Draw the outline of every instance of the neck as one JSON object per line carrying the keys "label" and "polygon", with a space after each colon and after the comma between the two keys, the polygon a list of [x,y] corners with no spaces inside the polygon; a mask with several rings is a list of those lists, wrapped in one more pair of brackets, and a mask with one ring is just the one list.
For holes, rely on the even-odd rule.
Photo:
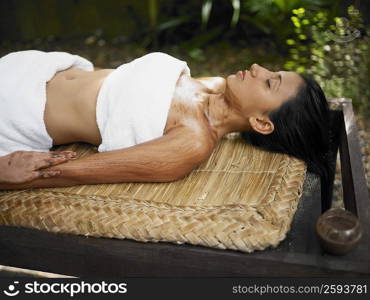
{"label": "neck", "polygon": [[220,94],[210,94],[208,101],[205,103],[204,112],[207,118],[212,129],[216,134],[218,139],[219,139],[226,134],[233,132],[237,132],[247,130],[246,126],[245,121],[229,103],[224,93]]}

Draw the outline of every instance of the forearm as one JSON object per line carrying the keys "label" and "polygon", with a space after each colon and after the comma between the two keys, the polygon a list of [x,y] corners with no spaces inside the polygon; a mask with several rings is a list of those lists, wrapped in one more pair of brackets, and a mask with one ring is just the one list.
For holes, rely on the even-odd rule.
{"label": "forearm", "polygon": [[177,178],[177,175],[173,168],[174,164],[178,165],[179,161],[175,162],[162,153],[157,153],[153,152],[149,153],[135,149],[135,151],[114,151],[94,154],[89,156],[66,164],[60,167],[61,175],[58,179],[63,179],[64,181],[76,184],[114,183],[125,182],[152,182],[156,181],[160,182],[173,180]]}
{"label": "forearm", "polygon": [[44,187],[58,187],[71,186],[85,184],[111,183],[128,182],[163,182],[175,180],[175,174],[166,174],[162,171],[165,165],[169,166],[170,162],[163,163],[158,160],[150,160],[148,155],[141,159],[138,155],[136,159],[131,155],[122,155],[110,152],[108,157],[105,153],[98,153],[55,167],[62,172],[58,177],[52,178],[38,179],[28,183],[18,184],[8,184],[0,183],[0,190],[11,189],[20,189]]}
{"label": "forearm", "polygon": [[58,177],[53,178],[39,179],[27,184],[7,185],[0,184],[0,189],[20,189],[38,187],[52,187],[69,186],[85,184],[111,183],[130,182],[166,182],[176,180],[186,175],[205,158],[199,157],[194,158],[194,149],[192,149],[192,144],[175,142],[167,137],[162,137],[160,139],[125,149],[95,154],[54,167],[62,172]]}
{"label": "forearm", "polygon": [[[53,178],[38,179],[28,183],[20,184],[0,184],[0,190],[9,189],[20,189],[44,187],[58,187],[71,186],[85,184],[111,183],[130,182],[163,182],[175,180],[175,174],[164,174],[163,169],[164,165],[159,161],[149,161],[148,156],[138,162],[139,156],[135,159],[129,155],[123,157],[117,153],[109,153],[109,156],[103,155],[106,153],[97,153],[81,159],[78,159],[57,167],[62,173],[57,177]],[[169,165],[168,161],[165,165]]]}

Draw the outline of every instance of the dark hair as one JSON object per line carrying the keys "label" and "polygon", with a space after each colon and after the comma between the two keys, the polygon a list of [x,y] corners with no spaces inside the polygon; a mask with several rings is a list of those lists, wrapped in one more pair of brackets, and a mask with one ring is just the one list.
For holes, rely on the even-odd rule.
{"label": "dark hair", "polygon": [[303,75],[302,78],[304,82],[299,89],[298,93],[283,104],[277,109],[269,113],[269,117],[274,125],[274,130],[271,134],[265,135],[255,131],[245,131],[240,134],[248,143],[266,150],[291,155],[305,161],[308,171],[319,175],[321,180],[321,195],[324,203],[330,203],[332,199],[328,199],[331,195],[328,187],[333,175],[328,156],[329,150],[329,146],[330,116],[328,104],[324,93],[315,80]]}

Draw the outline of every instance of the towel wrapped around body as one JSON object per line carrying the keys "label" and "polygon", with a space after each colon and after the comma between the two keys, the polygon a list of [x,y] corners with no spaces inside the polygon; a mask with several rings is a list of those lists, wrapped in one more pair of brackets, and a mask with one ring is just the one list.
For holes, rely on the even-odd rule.
{"label": "towel wrapped around body", "polygon": [[89,71],[93,71],[93,64],[87,60],[79,56],[63,52],[45,52],[33,50],[14,52],[0,58],[0,77],[1,81],[0,88],[0,157],[15,151],[26,150],[31,151],[48,151],[52,146],[52,140],[46,130],[44,119],[44,113],[46,102],[46,84],[58,72],[74,67]]}
{"label": "towel wrapped around body", "polygon": [[190,70],[185,62],[164,53],[159,52],[155,52],[136,59],[129,63],[121,65],[105,78],[98,95],[96,110],[97,122],[102,139],[102,144],[97,148],[101,152],[115,150],[128,147],[154,139],[162,136],[166,124],[168,113],[175,90],[177,81],[182,73],[190,75]]}
{"label": "towel wrapped around body", "polygon": [[[108,75],[104,80],[98,94],[96,109],[96,118],[102,141],[98,148],[100,152],[115,150],[128,147],[154,139],[163,135],[168,113],[175,90],[177,81],[182,73],[190,75],[190,70],[185,62],[163,53],[151,53],[120,66]],[[2,84],[0,86],[0,157],[18,150],[47,151],[52,147],[53,142],[46,129],[44,119],[44,114],[46,102],[46,84],[58,72],[74,67],[89,71],[94,70],[93,63],[79,56],[63,52],[45,52],[32,50],[9,53],[0,59],[0,76]]]}

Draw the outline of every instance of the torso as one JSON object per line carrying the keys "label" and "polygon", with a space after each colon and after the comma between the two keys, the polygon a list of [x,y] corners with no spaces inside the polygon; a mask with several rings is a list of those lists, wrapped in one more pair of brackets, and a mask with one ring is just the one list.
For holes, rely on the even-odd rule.
{"label": "torso", "polygon": [[[96,121],[96,103],[99,90],[105,78],[114,69],[104,69],[92,72],[84,71],[76,68],[72,68],[58,73],[47,83],[47,100],[44,117],[46,128],[53,141],[54,145],[76,142],[87,142],[96,145],[101,144],[101,136]],[[164,132],[164,134],[180,126],[185,126],[191,128],[199,137],[212,137],[213,132],[203,108],[207,102],[210,94],[215,93],[222,93],[224,88],[224,79],[219,77],[208,78],[196,80],[183,73],[179,78],[171,104]]]}

